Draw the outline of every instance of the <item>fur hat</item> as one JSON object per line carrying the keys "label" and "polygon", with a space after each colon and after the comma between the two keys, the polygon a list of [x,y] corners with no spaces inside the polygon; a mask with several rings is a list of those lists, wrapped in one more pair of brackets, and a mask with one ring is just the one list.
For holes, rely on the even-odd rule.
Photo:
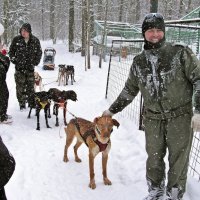
{"label": "fur hat", "polygon": [[28,23],[24,23],[20,29],[20,34],[22,29],[23,29],[30,33],[32,32],[31,25]]}
{"label": "fur hat", "polygon": [[142,26],[142,31],[143,37],[144,35],[147,30],[152,28],[156,28],[161,29],[165,34],[165,26],[164,19],[162,15],[158,13],[149,13],[151,14],[147,14],[144,19]]}
{"label": "fur hat", "polygon": [[0,36],[3,34],[4,30],[4,28],[2,24],[0,22]]}

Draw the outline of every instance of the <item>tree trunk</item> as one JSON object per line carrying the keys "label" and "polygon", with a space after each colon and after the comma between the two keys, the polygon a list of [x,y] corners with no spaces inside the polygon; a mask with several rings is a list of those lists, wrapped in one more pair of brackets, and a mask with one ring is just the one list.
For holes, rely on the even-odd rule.
{"label": "tree trunk", "polygon": [[150,12],[153,13],[157,13],[158,7],[158,0],[150,0]]}
{"label": "tree trunk", "polygon": [[70,0],[69,13],[69,35],[68,33],[69,37],[69,52],[74,52],[74,47],[73,43],[74,39],[74,0]]}
{"label": "tree trunk", "polygon": [[188,2],[187,13],[189,13],[191,9],[192,4],[192,0],[188,0]]}
{"label": "tree trunk", "polygon": [[102,38],[102,40],[100,48],[99,64],[99,68],[102,68],[102,59],[104,51],[104,45],[105,41],[104,43],[105,39],[107,26],[107,22],[108,10],[108,0],[106,0],[105,11],[104,27]]}
{"label": "tree trunk", "polygon": [[44,35],[44,0],[42,0],[41,5],[42,6],[41,10],[42,14],[41,12],[42,20],[41,18],[42,28],[41,26],[42,32],[42,40],[44,41],[45,40]]}
{"label": "tree trunk", "polygon": [[87,60],[86,65],[87,63],[87,69],[90,69],[91,68],[90,57],[90,39],[91,41],[90,36],[90,4],[91,6],[90,0],[87,0],[86,2],[87,6],[86,4],[87,10],[87,28],[86,32],[87,36],[86,42],[87,46],[86,44],[87,52],[87,56],[86,54]]}
{"label": "tree trunk", "polygon": [[179,18],[181,18],[183,16],[184,8],[184,4],[183,0],[180,0],[179,14]]}
{"label": "tree trunk", "polygon": [[82,45],[81,52],[81,56],[85,56],[86,54],[86,23],[87,25],[86,20],[86,11],[87,13],[86,6],[86,0],[82,0]]}
{"label": "tree trunk", "polygon": [[8,45],[6,44],[8,44],[8,21],[9,15],[8,17],[9,13],[8,15],[9,11],[9,4],[8,0],[4,0],[3,10],[4,16],[4,35],[3,33],[4,39],[4,44]]}
{"label": "tree trunk", "polygon": [[50,39],[52,39],[54,45],[56,43],[55,32],[55,7],[56,3],[55,0],[51,0],[50,7]]}
{"label": "tree trunk", "polygon": [[137,24],[140,18],[140,8],[141,10],[140,5],[140,0],[136,0],[136,22]]}
{"label": "tree trunk", "polygon": [[118,18],[119,22],[122,22],[123,16],[123,10],[124,0],[120,0],[119,11],[119,20]]}
{"label": "tree trunk", "polygon": [[97,20],[102,20],[103,10],[103,0],[98,0],[98,4],[97,13],[98,11],[97,16]]}

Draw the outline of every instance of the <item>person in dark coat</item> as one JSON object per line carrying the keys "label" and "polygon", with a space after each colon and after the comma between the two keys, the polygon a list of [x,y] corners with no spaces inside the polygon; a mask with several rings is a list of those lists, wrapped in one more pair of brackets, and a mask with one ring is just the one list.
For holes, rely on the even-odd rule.
{"label": "person in dark coat", "polygon": [[0,139],[0,200],[7,200],[5,190],[4,188],[5,186],[8,182],[13,174],[13,173],[15,169],[15,164],[16,166],[15,160],[8,150],[4,143],[3,142],[1,136]]}
{"label": "person in dark coat", "polygon": [[[142,32],[144,39],[144,50],[134,57],[127,80],[124,87],[118,97],[111,105],[108,110],[104,111],[102,115],[107,115],[111,116],[123,110],[129,104],[130,104],[140,91],[144,100],[144,121],[145,130],[146,150],[148,157],[146,163],[146,176],[149,195],[143,199],[146,200],[178,200],[182,200],[186,189],[187,174],[189,162],[189,157],[193,136],[193,131],[200,131],[200,62],[190,48],[185,45],[176,43],[170,43],[165,41],[165,25],[163,16],[158,13],[151,13],[145,16],[142,26]],[[168,150],[169,169],[166,177],[166,164],[164,159]]]}
{"label": "person in dark coat", "polygon": [[[10,115],[7,115],[8,101],[9,97],[9,93],[6,81],[6,75],[9,68],[10,62],[9,57],[5,55],[7,54],[7,53],[5,49],[4,50],[2,45],[0,45],[0,95],[0,124],[8,124],[12,123],[12,120]],[[2,30],[1,32],[3,33]],[[1,26],[2,28],[2,25]]]}
{"label": "person in dark coat", "polygon": [[34,69],[40,62],[42,54],[42,51],[39,39],[32,34],[32,32],[31,25],[28,23],[24,23],[20,29],[20,35],[16,36],[12,41],[9,52],[10,59],[13,64],[15,64],[15,71],[16,93],[20,108],[20,110],[22,110],[26,108],[26,101],[28,101],[29,106],[34,107],[34,103],[31,99],[30,96],[32,96],[34,92]]}

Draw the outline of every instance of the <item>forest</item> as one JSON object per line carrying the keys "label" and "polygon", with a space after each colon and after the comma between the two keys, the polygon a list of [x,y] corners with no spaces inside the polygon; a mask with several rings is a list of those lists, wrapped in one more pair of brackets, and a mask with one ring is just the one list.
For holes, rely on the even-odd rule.
{"label": "forest", "polygon": [[2,39],[5,44],[9,45],[13,37],[18,34],[20,28],[23,23],[27,22],[31,24],[33,32],[40,40],[52,40],[54,44],[59,40],[67,41],[69,45],[69,51],[73,51],[73,42],[80,43],[80,42],[85,43],[84,38],[88,36],[87,32],[89,32],[89,40],[93,35],[93,30],[94,20],[112,21],[119,22],[127,22],[131,24],[140,24],[145,15],[150,12],[158,12],[163,14],[166,20],[179,19],[200,5],[199,0],[124,0],[11,0],[0,0],[0,10],[1,16],[0,21],[4,26],[5,30]]}

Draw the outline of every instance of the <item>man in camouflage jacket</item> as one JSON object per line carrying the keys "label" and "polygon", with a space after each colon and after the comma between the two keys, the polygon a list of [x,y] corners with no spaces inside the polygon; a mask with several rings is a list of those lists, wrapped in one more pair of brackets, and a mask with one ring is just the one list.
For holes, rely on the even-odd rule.
{"label": "man in camouflage jacket", "polygon": [[[104,111],[103,115],[113,115],[123,110],[135,97],[140,91],[144,99],[144,120],[146,144],[146,151],[148,155],[146,166],[146,175],[149,194],[144,200],[163,200],[165,195],[165,165],[164,158],[168,149],[169,154],[168,159],[169,163],[168,180],[166,190],[168,200],[182,200],[185,190],[190,151],[193,135],[192,127],[196,131],[200,131],[200,64],[197,58],[192,51],[186,46],[175,44],[165,42],[165,27],[164,20],[161,14],[155,13],[151,13],[146,16],[142,25],[142,31],[144,39],[144,50],[133,59],[133,63],[130,70],[128,78],[123,89],[117,98],[108,110]],[[192,102],[193,92],[195,108],[193,117]]]}
{"label": "man in camouflage jacket", "polygon": [[39,64],[41,59],[42,53],[40,42],[34,35],[32,35],[31,25],[28,23],[24,23],[26,24],[23,24],[20,30],[20,35],[16,36],[13,40],[10,46],[9,56],[12,63],[15,64],[15,73],[16,91],[17,97],[19,104],[21,110],[25,108],[25,104],[27,99],[29,105],[33,106],[34,102],[31,102],[31,98],[30,97],[34,92],[34,68]]}

